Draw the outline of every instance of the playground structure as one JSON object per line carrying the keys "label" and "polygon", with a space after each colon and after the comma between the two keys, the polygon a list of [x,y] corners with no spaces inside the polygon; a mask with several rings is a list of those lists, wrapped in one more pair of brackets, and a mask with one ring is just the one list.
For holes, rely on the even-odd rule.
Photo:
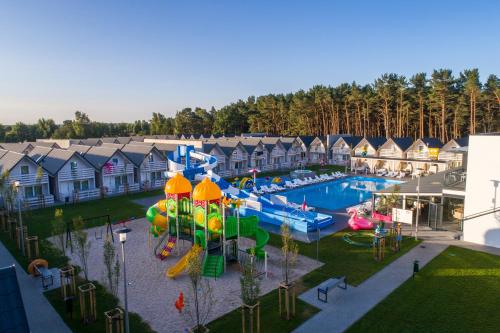
{"label": "playground structure", "polygon": [[[166,271],[166,276],[173,279],[185,271],[190,255],[203,255],[202,270],[202,276],[217,278],[225,271],[228,262],[240,262],[251,252],[257,259],[268,260],[264,248],[269,239],[269,234],[257,225],[259,221],[256,216],[240,217],[238,209],[241,203],[240,199],[231,199],[222,196],[222,192],[218,185],[211,181],[208,177],[203,179],[194,189],[191,196],[192,185],[189,180],[180,173],[176,173],[165,185],[166,200],[161,200],[147,210],[146,216],[151,225],[149,232],[155,237],[160,238],[154,249],[154,255],[161,260],[166,259],[170,254],[179,240],[186,240],[192,242],[192,247],[180,260]],[[254,247],[245,251],[240,250],[240,237],[255,237],[256,242]],[[233,208],[234,216],[226,216],[227,208]],[[179,250],[176,255],[180,255]]]}
{"label": "playground structure", "polygon": [[[193,146],[181,146],[168,155],[168,167],[167,176],[173,178],[178,172],[189,180],[201,180],[208,178],[217,185],[227,197],[244,200],[245,204],[238,208],[239,212],[242,216],[258,216],[261,221],[273,224],[280,226],[286,219],[292,229],[303,232],[315,231],[322,228],[326,227],[334,222],[332,216],[315,212],[305,212],[285,205],[272,203],[269,199],[263,196],[258,197],[248,191],[250,185],[255,186],[256,181],[255,176],[258,170],[254,169],[254,180],[249,177],[244,177],[241,181],[230,184],[212,171],[217,165],[217,159],[213,156],[195,150]],[[274,182],[280,181],[279,177],[275,177]],[[196,160],[194,163],[192,159]]]}

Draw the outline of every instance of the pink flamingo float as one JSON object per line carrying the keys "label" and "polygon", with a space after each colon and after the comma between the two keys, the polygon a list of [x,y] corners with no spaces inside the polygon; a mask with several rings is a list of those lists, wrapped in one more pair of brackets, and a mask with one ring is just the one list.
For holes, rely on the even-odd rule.
{"label": "pink flamingo float", "polygon": [[350,208],[347,212],[350,216],[350,218],[348,222],[349,226],[354,230],[371,229],[373,229],[373,223],[369,220],[365,218],[361,217],[358,216],[358,211],[354,208]]}

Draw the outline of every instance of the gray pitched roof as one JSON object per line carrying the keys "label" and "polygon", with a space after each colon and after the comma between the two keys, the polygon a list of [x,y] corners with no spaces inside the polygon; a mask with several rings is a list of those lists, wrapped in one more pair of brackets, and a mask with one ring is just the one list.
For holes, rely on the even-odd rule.
{"label": "gray pitched roof", "polygon": [[86,160],[90,162],[97,170],[100,170],[104,165],[114,154],[118,152],[118,153],[122,154],[119,149],[99,146],[95,146],[90,148],[84,156]]}
{"label": "gray pitched roof", "polygon": [[178,145],[177,144],[163,143],[154,143],[154,146],[161,152],[172,152],[176,150]]}
{"label": "gray pitched roof", "polygon": [[92,146],[86,145],[72,145],[67,148],[69,150],[75,151],[81,154],[85,154]]}
{"label": "gray pitched roof", "polygon": [[8,267],[0,268],[0,332],[11,332],[28,333],[30,331],[24,306],[16,274],[16,269],[14,265]]}
{"label": "gray pitched roof", "polygon": [[35,163],[34,161],[24,154],[15,152],[13,151],[9,151],[3,155],[0,159],[0,173],[2,173],[6,171],[11,171],[21,160],[25,159],[28,161],[32,161],[30,162]]}
{"label": "gray pitched roof", "polygon": [[383,137],[366,137],[366,139],[372,147],[376,150],[387,141],[387,138]]}
{"label": "gray pitched roof", "polygon": [[238,140],[223,138],[219,138],[221,139],[209,139],[209,142],[216,142],[219,146],[226,156],[230,156],[235,149],[240,145],[240,141]]}
{"label": "gray pitched roof", "polygon": [[32,149],[27,155],[37,163],[42,159],[48,154],[49,154],[52,149],[52,148],[42,146],[38,146]]}
{"label": "gray pitched roof", "polygon": [[103,137],[102,139],[101,137],[101,142],[104,143],[120,143],[118,142],[116,137]]}
{"label": "gray pitched roof", "polygon": [[426,137],[421,139],[429,148],[440,148],[444,145],[443,144],[440,139],[436,138],[430,138]]}
{"label": "gray pitched roof", "polygon": [[0,149],[0,158],[2,158],[8,151],[3,149]]}
{"label": "gray pitched roof", "polygon": [[468,136],[464,137],[463,137],[455,139],[455,143],[456,141],[459,146],[460,144],[460,147],[466,147],[468,146],[469,138]]}
{"label": "gray pitched roof", "polygon": [[123,144],[128,144],[131,140],[132,142],[132,138],[130,137],[118,137],[117,139],[118,143]]}
{"label": "gray pitched roof", "polygon": [[33,149],[34,147],[31,143],[27,142],[23,142],[25,143],[0,143],[0,147],[6,150],[12,151],[20,153],[27,153]]}
{"label": "gray pitched roof", "polygon": [[154,151],[158,151],[157,152],[160,156],[165,157],[160,153],[156,147],[152,146],[136,145],[132,145],[128,144],[130,145],[125,145],[121,150],[129,160],[137,166],[140,166],[144,160],[148,155]]}
{"label": "gray pitched roof", "polygon": [[62,149],[53,149],[41,160],[40,164],[52,175],[56,175],[59,170],[74,156],[72,155],[78,156],[81,158],[79,154],[75,151]]}
{"label": "gray pitched roof", "polygon": [[132,141],[128,144],[132,145],[149,146],[153,146],[154,144],[154,142],[146,142],[136,141]]}
{"label": "gray pitched roof", "polygon": [[145,138],[145,136],[132,136],[131,139],[132,142],[143,142]]}
{"label": "gray pitched roof", "polygon": [[79,144],[84,145],[86,145],[93,146],[102,144],[102,140],[99,138],[86,138],[88,139],[84,139],[80,140]]}
{"label": "gray pitched roof", "polygon": [[399,138],[392,138],[392,139],[397,146],[402,149],[403,152],[407,150],[413,143],[413,139],[409,137],[403,137]]}
{"label": "gray pitched roof", "polygon": [[[347,144],[352,148],[356,146],[363,138],[362,136],[350,136],[346,137],[341,137],[344,141]],[[340,141],[340,138],[339,139]]]}
{"label": "gray pitched roof", "polygon": [[29,143],[35,147],[38,146],[40,146],[52,148],[61,148],[56,142],[38,141],[34,142],[26,142]]}
{"label": "gray pitched roof", "polygon": [[102,143],[102,145],[100,146],[110,148],[121,149],[123,148],[125,144],[117,143]]}

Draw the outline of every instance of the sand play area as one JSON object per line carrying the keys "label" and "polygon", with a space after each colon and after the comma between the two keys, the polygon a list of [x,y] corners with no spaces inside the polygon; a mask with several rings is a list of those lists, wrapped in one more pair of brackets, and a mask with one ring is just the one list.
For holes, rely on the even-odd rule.
{"label": "sand play area", "polygon": [[[151,247],[148,246],[148,235],[147,230],[150,224],[143,218],[129,222],[127,226],[133,230],[128,235],[125,244],[128,286],[128,302],[129,310],[137,313],[159,333],[185,332],[186,327],[191,327],[192,323],[187,322],[185,316],[180,315],[174,305],[181,291],[186,294],[191,286],[187,275],[183,274],[174,280],[165,277],[165,270],[176,263],[180,257],[176,255],[175,249],[170,257],[163,261],[156,258],[153,254],[153,248],[158,240],[153,238]],[[209,320],[217,318],[235,309],[241,305],[240,292],[239,269],[237,264],[230,264],[224,274],[220,278],[210,280],[215,300]],[[103,255],[103,246],[106,227],[88,229],[88,234],[91,241],[91,249],[88,263],[90,280],[99,280],[105,286]],[[267,245],[266,250],[269,256],[267,278],[263,276],[261,283],[261,290],[263,294],[277,288],[282,275],[280,265],[281,250]],[[297,278],[317,268],[321,265],[314,260],[300,255],[292,277]],[[175,246],[180,246],[181,256],[186,253],[191,246],[191,242],[181,241]],[[254,247],[254,241],[247,239],[241,239],[242,248]],[[120,242],[115,234],[115,247],[121,258]],[[122,277],[120,283],[118,296],[123,303],[123,292]],[[68,255],[75,264],[80,265],[75,253]],[[104,235],[103,239],[96,239],[95,234],[99,235],[102,229]]]}

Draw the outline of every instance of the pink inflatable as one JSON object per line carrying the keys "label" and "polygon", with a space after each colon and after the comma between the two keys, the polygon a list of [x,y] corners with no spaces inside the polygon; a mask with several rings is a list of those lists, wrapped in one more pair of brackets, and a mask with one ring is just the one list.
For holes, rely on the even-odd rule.
{"label": "pink inflatable", "polygon": [[383,215],[375,211],[374,211],[372,215],[372,218],[376,220],[385,222],[390,223],[392,222],[392,216],[390,215]]}
{"label": "pink inflatable", "polygon": [[373,229],[373,223],[367,219],[362,217],[358,217],[358,213],[356,209],[352,208],[348,210],[348,214],[350,215],[350,218],[348,222],[349,226],[354,230],[371,229]]}

